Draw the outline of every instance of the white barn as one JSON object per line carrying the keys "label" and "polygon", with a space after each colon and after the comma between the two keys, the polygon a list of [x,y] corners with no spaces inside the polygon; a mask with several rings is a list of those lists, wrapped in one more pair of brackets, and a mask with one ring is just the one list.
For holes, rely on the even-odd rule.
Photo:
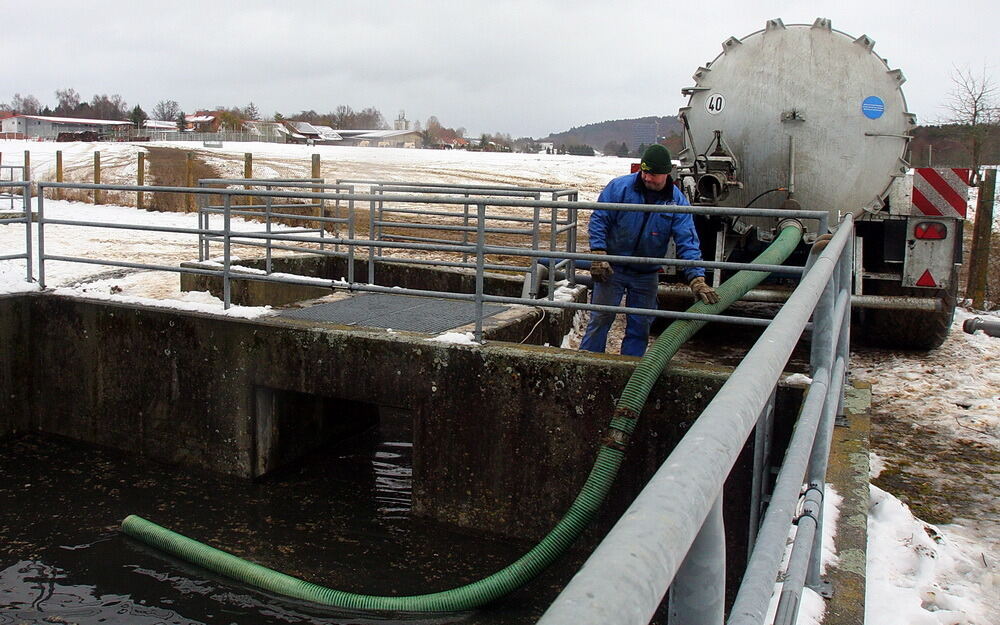
{"label": "white barn", "polygon": [[56,139],[59,133],[91,131],[101,135],[111,131],[126,129],[132,126],[131,122],[124,120],[101,120],[30,115],[16,115],[2,120],[0,132],[7,133],[16,133],[28,138]]}

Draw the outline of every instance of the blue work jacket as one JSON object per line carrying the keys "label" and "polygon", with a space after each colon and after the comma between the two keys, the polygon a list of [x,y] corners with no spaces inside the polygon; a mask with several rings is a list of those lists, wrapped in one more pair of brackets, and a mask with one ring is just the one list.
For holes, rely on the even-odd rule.
{"label": "blue work jacket", "polygon": [[[590,250],[604,250],[610,255],[645,257],[665,257],[671,237],[675,240],[677,257],[686,260],[701,260],[700,243],[691,214],[657,213],[598,209],[591,214],[589,225]],[[638,173],[617,177],[609,182],[598,198],[598,202],[638,204],[646,204],[646,192]],[[690,205],[686,196],[668,180],[669,187],[657,195],[656,205]],[[622,264],[612,263],[612,268],[644,273],[659,271],[661,266],[651,264]],[[682,269],[687,281],[706,274],[701,267],[686,267]],[[672,198],[669,192],[672,188]]]}

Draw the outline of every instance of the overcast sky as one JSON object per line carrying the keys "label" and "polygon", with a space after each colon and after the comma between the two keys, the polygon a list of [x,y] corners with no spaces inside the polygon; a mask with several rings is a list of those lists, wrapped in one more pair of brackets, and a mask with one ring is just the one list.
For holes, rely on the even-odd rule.
{"label": "overcast sky", "polygon": [[185,112],[254,102],[264,117],[310,109],[324,113],[343,103],[357,109],[373,105],[391,122],[402,109],[411,121],[436,115],[445,126],[466,128],[470,137],[485,132],[538,137],[588,123],[650,115],[673,115],[686,102],[679,93],[698,66],[718,56],[723,40],[760,30],[768,18],[781,17],[785,24],[812,23],[817,16],[831,19],[834,28],[856,37],[866,33],[876,41],[875,50],[908,78],[903,91],[920,124],[942,119],[953,66],[989,69],[1000,82],[1000,52],[996,32],[996,3],[984,0],[882,2],[877,0],[824,2],[722,0],[717,2],[549,1],[300,1],[127,1],[20,2],[6,7],[0,20],[0,101],[9,103],[15,93],[35,95],[43,105],[56,106],[55,89],[72,87],[87,101],[95,94],[121,94],[130,107],[139,103],[148,113],[159,100],[177,100]]}

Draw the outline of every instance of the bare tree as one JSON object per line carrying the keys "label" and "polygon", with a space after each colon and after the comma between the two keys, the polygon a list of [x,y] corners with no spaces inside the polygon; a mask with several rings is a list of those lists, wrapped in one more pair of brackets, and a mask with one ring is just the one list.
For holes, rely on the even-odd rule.
{"label": "bare tree", "polygon": [[152,117],[157,120],[168,121],[175,121],[181,111],[179,104],[173,100],[161,100],[152,108]]}
{"label": "bare tree", "polygon": [[952,88],[944,107],[951,114],[947,121],[966,127],[966,134],[970,143],[972,173],[974,178],[973,182],[977,182],[981,158],[982,146],[987,136],[995,131],[1000,120],[1000,108],[998,100],[998,88],[985,68],[977,75],[971,69],[954,67],[951,78]]}
{"label": "bare tree", "polygon": [[353,124],[355,115],[353,109],[347,105],[338,105],[333,113],[331,121],[334,128],[341,129],[350,129],[354,128]]}
{"label": "bare tree", "polygon": [[58,116],[72,116],[76,114],[81,102],[80,95],[71,87],[66,89],[59,89],[55,91],[57,101],[57,105],[55,109],[54,114]]}
{"label": "bare tree", "polygon": [[90,105],[91,109],[91,113],[96,119],[113,120],[123,120],[127,118],[129,114],[126,103],[119,94],[110,95],[104,94],[93,96]]}
{"label": "bare tree", "polygon": [[36,97],[30,94],[22,97],[19,93],[15,93],[10,106],[11,110],[24,115],[38,115],[42,109],[42,105]]}
{"label": "bare tree", "polygon": [[243,109],[242,114],[243,118],[250,121],[254,121],[259,119],[259,113],[258,109],[252,101]]}
{"label": "bare tree", "polygon": [[387,129],[388,125],[380,111],[374,107],[368,107],[357,113],[357,127],[364,129]]}

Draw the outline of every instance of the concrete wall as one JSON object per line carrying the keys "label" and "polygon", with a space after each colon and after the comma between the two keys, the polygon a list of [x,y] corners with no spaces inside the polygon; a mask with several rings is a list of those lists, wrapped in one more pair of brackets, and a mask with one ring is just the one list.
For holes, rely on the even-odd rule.
{"label": "concrete wall", "polygon": [[29,367],[28,355],[29,351],[29,300],[27,296],[0,295],[0,438],[29,428],[28,409],[32,377]]}
{"label": "concrete wall", "polygon": [[[0,299],[0,337],[6,347],[0,359],[0,389],[9,432],[17,425],[203,469],[248,477],[263,474],[329,439],[379,420],[402,436],[412,431],[414,511],[450,524],[535,540],[546,533],[566,510],[590,470],[615,401],[635,366],[635,359],[497,342],[477,347],[430,342],[421,335],[355,329],[277,318],[246,320],[41,294]],[[726,379],[726,369],[681,367],[664,372],[653,389],[613,493],[582,544],[593,544],[616,520]],[[745,564],[752,460],[750,439],[727,484],[725,498],[730,570],[735,581]],[[801,393],[792,389],[778,390],[778,420],[787,424],[796,412]]]}

